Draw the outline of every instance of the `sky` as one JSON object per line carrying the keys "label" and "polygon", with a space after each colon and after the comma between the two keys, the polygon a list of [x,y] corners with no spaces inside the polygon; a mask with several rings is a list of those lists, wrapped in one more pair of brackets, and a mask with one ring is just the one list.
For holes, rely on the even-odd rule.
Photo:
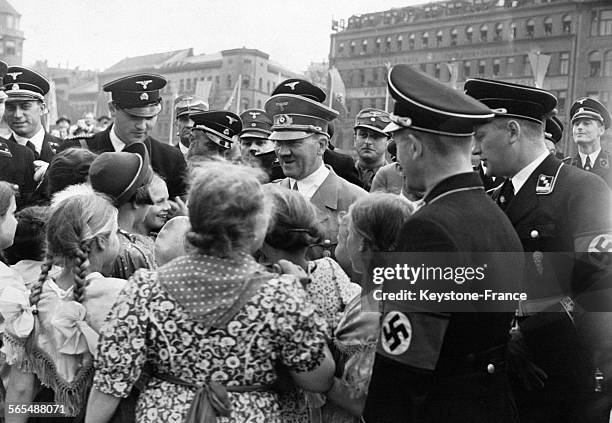
{"label": "sky", "polygon": [[47,59],[49,66],[77,67],[81,69],[104,70],[123,58],[193,47],[194,54],[213,53],[226,49],[245,47],[259,49],[269,54],[271,59],[297,72],[303,72],[311,62],[326,61],[329,51],[332,18],[348,20],[351,15],[385,10],[426,2],[421,0],[278,0],[8,0],[21,14],[21,29],[25,35],[23,65],[28,66],[39,60]]}

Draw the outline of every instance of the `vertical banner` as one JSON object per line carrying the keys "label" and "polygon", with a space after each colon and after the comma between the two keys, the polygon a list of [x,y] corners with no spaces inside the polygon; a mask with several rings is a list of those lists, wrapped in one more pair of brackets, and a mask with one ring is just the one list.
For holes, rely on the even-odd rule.
{"label": "vertical banner", "polygon": [[223,108],[223,110],[229,110],[231,107],[233,103],[237,93],[240,81],[240,78],[236,83],[233,89],[232,93],[225,104]]}
{"label": "vertical banner", "polygon": [[337,110],[342,114],[346,109],[346,90],[345,85],[339,72],[336,67],[332,67],[329,71],[329,106]]}
{"label": "vertical banner", "polygon": [[529,52],[528,55],[532,71],[535,84],[536,88],[542,88],[544,79],[550,62],[551,56],[549,55],[541,54],[538,52]]}
{"label": "vertical banner", "polygon": [[458,68],[458,64],[457,62],[453,62],[451,63],[445,63],[448,69],[450,78],[449,79],[450,84],[453,89],[457,89],[458,74],[459,72]]}
{"label": "vertical banner", "polygon": [[195,95],[202,98],[208,103],[210,104],[209,99],[212,86],[212,79],[211,81],[205,80],[199,80],[196,84]]}
{"label": "vertical banner", "polygon": [[[386,87],[385,102],[385,112],[389,112],[389,101],[390,97],[389,94],[388,83],[387,82],[385,89]],[[388,76],[390,72],[391,68],[391,66],[390,62],[385,62],[385,66],[387,73],[387,77],[385,78],[388,82]]]}

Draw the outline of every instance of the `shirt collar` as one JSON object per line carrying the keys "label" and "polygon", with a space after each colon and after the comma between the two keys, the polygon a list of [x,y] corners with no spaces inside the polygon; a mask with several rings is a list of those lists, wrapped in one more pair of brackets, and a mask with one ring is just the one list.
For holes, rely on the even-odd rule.
{"label": "shirt collar", "polygon": [[425,204],[429,204],[438,198],[443,196],[451,192],[477,189],[484,190],[481,178],[477,172],[466,172],[451,176],[441,181],[426,194],[423,200]]}
{"label": "shirt collar", "polygon": [[113,125],[110,132],[109,137],[110,135],[110,140],[112,144],[115,151],[115,152],[119,152],[122,151],[126,144],[119,138],[115,131],[115,125]]}
{"label": "shirt collar", "polygon": [[13,136],[17,143],[24,146],[25,146],[29,140],[34,146],[38,154],[41,154],[42,146],[44,140],[45,132],[42,126],[37,133],[31,138],[22,137],[13,132]]}
{"label": "shirt collar", "polygon": [[185,146],[179,141],[179,146],[180,150],[186,158],[189,148]]}
{"label": "shirt collar", "polygon": [[[320,168],[315,171],[309,175],[302,179],[298,181],[298,191],[300,192],[308,199],[312,198],[312,197],[320,186],[321,186],[329,174],[329,170],[322,161]],[[294,178],[289,178],[290,184],[290,188],[294,188],[293,187],[296,181]]]}
{"label": "shirt collar", "polygon": [[515,194],[518,193],[521,188],[525,183],[530,176],[541,163],[550,155],[550,151],[545,151],[539,156],[534,160],[522,169],[514,176],[511,179],[514,189]]}
{"label": "shirt collar", "polygon": [[583,168],[585,165],[587,155],[590,158],[591,166],[594,166],[596,160],[601,150],[601,148],[599,148],[599,149],[592,153],[588,155],[583,153],[579,151],[579,154],[582,166]]}

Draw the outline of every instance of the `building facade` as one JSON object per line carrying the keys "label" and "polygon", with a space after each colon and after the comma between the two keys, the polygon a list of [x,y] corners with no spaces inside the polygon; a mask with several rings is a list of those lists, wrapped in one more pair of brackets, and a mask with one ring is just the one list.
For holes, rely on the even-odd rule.
{"label": "building facade", "polygon": [[[605,0],[452,0],[353,16],[331,36],[330,65],[339,69],[347,89],[346,93],[348,116],[343,126],[349,128],[357,111],[365,107],[385,108],[388,103],[386,85],[388,67],[399,63],[410,64],[439,80],[460,89],[467,78],[478,77],[497,79],[535,86],[534,69],[543,77],[541,87],[554,93],[558,99],[558,114],[566,125],[564,138],[559,147],[566,154],[573,154],[575,150],[567,124],[569,108],[573,100],[582,96],[596,97],[612,109],[612,2]],[[549,56],[550,60],[547,67],[542,66]]]}
{"label": "building facade", "polygon": [[17,10],[6,0],[0,0],[0,59],[11,65],[22,65],[24,35],[20,28],[20,20],[21,16]]}
{"label": "building facade", "polygon": [[[269,55],[257,49],[241,48],[226,50],[217,53],[194,55],[192,48],[170,52],[124,59],[103,72],[99,76],[99,87],[116,78],[135,73],[156,73],[165,77],[168,82],[162,93],[163,98],[162,109],[152,136],[162,141],[178,142],[173,120],[173,100],[180,94],[199,94],[207,97],[211,109],[221,109],[227,106],[234,112],[252,108],[263,108],[266,100],[272,91],[281,80],[301,76],[270,60]],[[107,103],[109,97],[100,97],[97,108],[98,115],[108,113]]]}

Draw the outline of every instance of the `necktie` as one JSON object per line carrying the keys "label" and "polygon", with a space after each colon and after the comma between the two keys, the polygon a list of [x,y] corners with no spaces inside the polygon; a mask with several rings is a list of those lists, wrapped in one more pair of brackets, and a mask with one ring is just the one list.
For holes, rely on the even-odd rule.
{"label": "necktie", "polygon": [[591,171],[592,167],[592,166],[589,155],[588,157],[587,155],[584,167],[584,170],[589,171]]}
{"label": "necktie", "polygon": [[505,210],[514,197],[514,188],[511,179],[507,179],[502,188],[498,202],[503,211]]}
{"label": "necktie", "polygon": [[292,189],[296,191],[298,191],[298,186],[297,181],[295,181]]}
{"label": "necktie", "polygon": [[27,141],[26,146],[28,148],[33,152],[36,158],[38,158],[38,154],[34,145],[31,141]]}

